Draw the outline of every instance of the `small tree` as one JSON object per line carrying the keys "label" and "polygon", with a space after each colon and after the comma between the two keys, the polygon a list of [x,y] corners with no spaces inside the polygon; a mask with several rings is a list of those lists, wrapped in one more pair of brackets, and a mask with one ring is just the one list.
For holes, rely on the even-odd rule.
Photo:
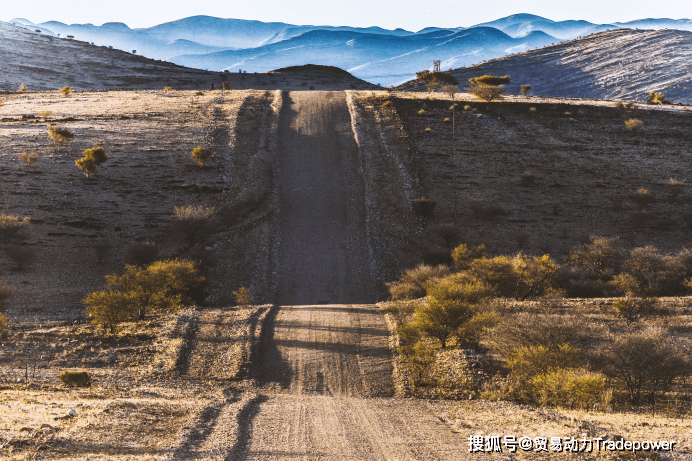
{"label": "small tree", "polygon": [[455,77],[451,74],[446,72],[430,72],[429,70],[425,70],[416,73],[417,79],[426,84],[429,92],[431,92],[438,88],[441,85],[459,85],[459,83]]}
{"label": "small tree", "polygon": [[504,93],[504,89],[500,86],[483,84],[479,85],[472,85],[466,89],[467,91],[478,98],[487,102],[491,102],[495,100],[500,98]]}
{"label": "small tree", "polygon": [[211,150],[205,148],[198,146],[192,150],[191,157],[198,166],[203,167],[206,163],[212,156]]}
{"label": "small tree", "polygon": [[665,97],[663,93],[657,93],[653,91],[649,92],[648,101],[649,103],[662,104],[667,104],[668,102]]}
{"label": "small tree", "polygon": [[188,205],[175,208],[174,216],[176,220],[175,229],[184,239],[189,246],[192,247],[212,233],[216,225],[214,218],[215,214],[215,207],[208,207],[201,205]]}
{"label": "small tree", "polygon": [[22,162],[27,166],[32,166],[37,163],[38,159],[38,157],[36,153],[28,153],[24,150],[22,153],[18,155],[18,159]]}
{"label": "small tree", "polygon": [[66,98],[73,90],[73,88],[68,86],[64,86],[64,87],[60,89],[60,91]]}
{"label": "small tree", "polygon": [[528,96],[528,93],[531,91],[532,87],[531,85],[521,85],[521,90],[520,88],[521,95],[526,96]]}
{"label": "small tree", "polygon": [[86,306],[85,311],[88,316],[92,318],[92,323],[104,326],[112,333],[117,325],[123,322],[133,320],[136,315],[136,305],[130,294],[117,291],[104,291],[90,293],[83,302]]}
{"label": "small tree", "polygon": [[248,289],[244,287],[241,287],[237,290],[232,292],[238,305],[245,307],[249,306],[252,302],[252,297]]}
{"label": "small tree", "polygon": [[83,157],[75,161],[76,166],[85,172],[87,177],[97,174],[97,167],[108,160],[108,156],[105,150],[99,146],[85,150],[83,153]]}
{"label": "small tree", "polygon": [[482,76],[468,79],[472,85],[483,85],[498,86],[503,85],[510,84],[510,77],[508,76],[499,77],[490,75],[484,75]]}
{"label": "small tree", "polygon": [[46,128],[48,132],[50,139],[57,151],[63,147],[69,147],[75,135],[72,131],[64,127],[49,124]]}

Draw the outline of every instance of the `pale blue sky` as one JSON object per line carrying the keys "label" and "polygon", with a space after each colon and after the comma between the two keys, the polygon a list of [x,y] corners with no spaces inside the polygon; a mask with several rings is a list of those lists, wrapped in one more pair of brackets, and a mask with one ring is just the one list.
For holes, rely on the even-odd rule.
{"label": "pale blue sky", "polygon": [[531,13],[555,20],[582,19],[597,23],[606,23],[653,17],[692,18],[692,1],[688,0],[581,0],[575,1],[553,0],[482,0],[442,1],[406,0],[302,0],[298,1],[282,0],[168,0],[164,1],[130,0],[13,0],[2,2],[1,19],[25,18],[36,23],[52,20],[68,23],[90,23],[99,25],[105,22],[123,22],[133,28],[150,26],[193,15],[207,15],[221,17],[307,25],[344,25],[361,27],[378,26],[391,29],[398,27],[416,31],[429,26],[447,27],[468,26],[517,13]]}

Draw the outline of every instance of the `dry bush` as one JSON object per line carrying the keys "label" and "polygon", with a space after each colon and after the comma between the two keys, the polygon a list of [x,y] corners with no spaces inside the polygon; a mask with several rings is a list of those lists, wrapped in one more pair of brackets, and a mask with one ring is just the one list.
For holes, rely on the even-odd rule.
{"label": "dry bush", "polygon": [[383,312],[393,315],[399,325],[404,324],[414,313],[418,303],[413,300],[402,299],[398,300],[395,300],[388,302],[382,304],[381,309]]}
{"label": "dry bush", "polygon": [[52,113],[52,111],[48,110],[44,110],[42,111],[38,111],[37,114],[45,121],[47,121],[50,117]]}
{"label": "dry bush", "polygon": [[73,90],[73,88],[72,87],[64,86],[64,87],[60,89],[60,91],[65,97],[69,95]]}
{"label": "dry bush", "polygon": [[626,334],[617,338],[614,343],[604,356],[605,370],[606,374],[613,378],[626,392],[629,399],[634,403],[640,403],[645,396],[652,400],[657,393],[664,392],[670,388],[676,378],[685,376],[692,372],[689,354],[668,332],[656,327],[651,327],[641,332]]}
{"label": "dry bush", "polygon": [[446,85],[441,88],[442,92],[446,94],[448,96],[453,100],[455,100],[456,96],[460,93],[459,86],[457,85]]}
{"label": "dry bush", "polygon": [[159,257],[159,247],[153,242],[133,242],[127,249],[125,260],[126,264],[138,266],[146,266],[156,261]]}
{"label": "dry bush", "polygon": [[645,188],[640,188],[630,192],[627,197],[629,201],[633,202],[637,206],[641,209],[643,209],[650,204],[655,201],[655,197]]}
{"label": "dry bush", "polygon": [[76,166],[81,169],[85,173],[87,177],[97,174],[97,167],[108,160],[108,156],[105,150],[100,147],[94,147],[83,151],[83,157],[75,161]]}
{"label": "dry bush", "polygon": [[59,376],[60,380],[62,381],[65,386],[73,387],[90,387],[92,382],[90,374],[86,371],[63,371]]}
{"label": "dry bush", "polygon": [[454,224],[450,223],[444,223],[446,224],[441,224],[436,227],[435,231],[440,238],[444,241],[446,247],[450,247],[455,246],[458,242],[460,238],[460,233],[458,228]]}
{"label": "dry bush", "polygon": [[5,247],[5,252],[8,257],[13,263],[13,270],[18,271],[23,271],[33,262],[35,255],[34,251],[30,247],[24,246],[13,245]]}
{"label": "dry bush", "polygon": [[585,369],[566,368],[568,369],[559,369],[535,376],[531,381],[538,402],[542,405],[567,407],[571,409],[591,409],[596,402],[602,402],[607,391],[606,386],[606,377],[602,374]]}
{"label": "dry bush", "polygon": [[426,113],[425,109],[421,109],[418,111],[418,115],[425,115]]}
{"label": "dry bush", "polygon": [[431,200],[423,198],[413,199],[412,206],[414,211],[417,215],[424,216],[428,216],[432,214],[437,203]]}
{"label": "dry bush", "polygon": [[29,217],[20,218],[19,216],[0,214],[0,241],[6,246],[11,242],[19,238],[22,230],[31,223]]}
{"label": "dry bush", "polygon": [[384,102],[381,104],[382,109],[383,108],[385,108],[391,106],[392,103],[391,100],[388,100]]}
{"label": "dry bush", "polygon": [[618,299],[613,302],[613,309],[618,316],[626,320],[628,324],[636,322],[646,318],[656,311],[657,303],[656,299],[635,297],[628,294],[626,297]]}
{"label": "dry bush", "polygon": [[481,202],[471,203],[470,207],[473,212],[475,217],[479,219],[487,221],[491,221],[500,216],[506,215],[505,209],[495,204],[489,204]]}
{"label": "dry bush", "polygon": [[176,220],[174,227],[174,232],[182,236],[186,243],[191,247],[201,242],[214,232],[217,224],[215,218],[215,207],[209,207],[200,204],[198,205],[188,205],[175,208],[174,216]]}
{"label": "dry bush", "polygon": [[667,104],[668,102],[665,97],[663,93],[657,93],[653,91],[652,90],[649,94],[647,102],[651,103],[660,104]]}
{"label": "dry bush", "polygon": [[460,271],[468,269],[472,261],[485,257],[486,253],[485,246],[483,245],[471,247],[464,243],[456,247],[452,253],[452,259],[456,268]]}
{"label": "dry bush", "polygon": [[4,331],[7,327],[7,319],[1,312],[0,315],[0,335],[1,337]]}
{"label": "dry bush", "polygon": [[508,76],[499,77],[490,75],[484,75],[479,77],[471,78],[468,81],[473,85],[487,85],[494,86],[505,85],[510,83],[510,77]]}
{"label": "dry bush", "polygon": [[531,85],[521,85],[521,90],[520,88],[521,95],[526,96],[527,96],[530,91],[531,91],[532,87]]}
{"label": "dry bush", "polygon": [[46,128],[48,132],[49,137],[52,143],[57,151],[63,147],[69,147],[75,135],[72,131],[67,128],[49,124]]}
{"label": "dry bush", "polygon": [[168,86],[167,86],[163,88],[163,91],[168,92],[175,90],[172,87]]}
{"label": "dry bush", "polygon": [[204,92],[200,91],[197,91],[195,94],[195,96],[204,96]]}
{"label": "dry bush", "polygon": [[21,83],[17,90],[17,92],[24,92],[28,91],[26,84],[22,83]]}
{"label": "dry bush", "polygon": [[412,299],[419,298],[425,296],[427,292],[427,287],[433,279],[447,277],[450,273],[450,269],[444,265],[433,266],[425,265],[420,265],[415,268],[406,270],[398,280],[387,284],[388,289],[393,300]]}
{"label": "dry bush", "polygon": [[589,242],[574,249],[569,255],[567,259],[579,272],[586,279],[609,280],[619,273],[622,265],[626,257],[626,253],[620,244],[618,237],[612,238],[595,236],[591,236]]}
{"label": "dry bush", "polygon": [[644,122],[639,119],[629,119],[625,121],[625,123],[627,130],[634,131],[641,129],[644,125]]}
{"label": "dry bush", "polygon": [[631,101],[627,102],[626,103],[621,100],[620,100],[616,103],[615,107],[624,115],[631,112],[639,107],[635,103]]}
{"label": "dry bush", "polygon": [[468,93],[472,94],[478,98],[487,102],[491,102],[497,99],[500,99],[504,93],[504,88],[498,86],[482,84],[483,85],[472,85],[467,88]]}
{"label": "dry bush", "polygon": [[31,166],[35,165],[38,161],[38,155],[35,153],[28,153],[24,150],[22,153],[18,155],[18,159],[22,162],[27,166]]}
{"label": "dry bush", "polygon": [[205,165],[211,158],[212,154],[211,150],[198,146],[192,150],[191,157],[197,165],[201,167]]}
{"label": "dry bush", "polygon": [[246,287],[241,287],[237,290],[232,292],[237,304],[245,307],[249,306],[252,302],[252,297],[250,292]]}

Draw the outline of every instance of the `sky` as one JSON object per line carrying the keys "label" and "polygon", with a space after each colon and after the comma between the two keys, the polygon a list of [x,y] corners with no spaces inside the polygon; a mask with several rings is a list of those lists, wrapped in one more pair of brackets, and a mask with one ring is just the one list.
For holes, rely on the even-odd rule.
{"label": "sky", "polygon": [[585,0],[570,2],[559,0],[498,0],[488,1],[362,0],[339,1],[327,0],[165,0],[124,0],[110,1],[88,0],[26,0],[3,2],[0,19],[24,18],[36,23],[55,20],[69,24],[78,23],[90,23],[100,25],[106,22],[122,22],[133,28],[143,28],[194,15],[202,15],[303,25],[322,25],[362,27],[377,26],[389,29],[400,28],[416,31],[429,26],[445,27],[468,26],[519,13],[531,13],[554,20],[581,19],[600,24],[653,17],[692,18],[692,1],[686,0]]}

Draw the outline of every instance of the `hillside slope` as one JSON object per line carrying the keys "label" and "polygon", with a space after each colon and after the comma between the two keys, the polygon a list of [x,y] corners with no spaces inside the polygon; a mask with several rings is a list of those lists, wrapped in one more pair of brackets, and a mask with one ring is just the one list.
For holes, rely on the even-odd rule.
{"label": "hillside slope", "polygon": [[[645,31],[622,29],[604,32],[540,49],[512,55],[467,67],[456,69],[452,72],[463,85],[472,77],[486,74],[497,75],[509,75],[513,83],[507,87],[509,93],[518,94],[520,85],[531,84],[533,95],[601,99],[619,99],[644,101],[650,91],[663,92],[669,101],[686,104],[692,104],[692,32],[672,30]],[[424,91],[425,87],[412,80],[397,88],[409,91]]]}

